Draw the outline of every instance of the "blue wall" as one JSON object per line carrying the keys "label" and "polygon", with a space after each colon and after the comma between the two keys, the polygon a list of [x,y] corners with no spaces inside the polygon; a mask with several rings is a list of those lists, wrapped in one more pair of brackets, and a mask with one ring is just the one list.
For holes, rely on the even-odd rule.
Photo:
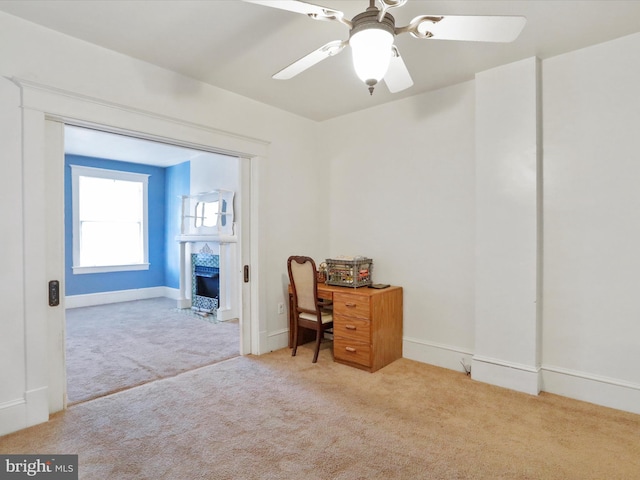
{"label": "blue wall", "polygon": [[[167,169],[158,167],[75,155],[65,155],[65,267],[66,271],[65,288],[65,295],[74,295],[163,286],[168,285],[167,281],[169,277],[173,284],[178,277],[173,268],[167,269],[170,262],[179,262],[173,248],[175,241],[168,245],[168,221],[174,223],[176,231],[179,227],[179,219],[167,219],[170,208],[166,205],[171,202],[169,193],[174,196],[183,194],[178,192],[185,188],[184,170],[186,169],[186,194],[188,194],[189,182],[189,167],[177,166],[168,176],[172,179],[167,186]],[[73,275],[72,268],[73,251],[72,242],[72,213],[71,190],[71,164],[139,173],[150,175],[148,185],[149,255],[150,269],[142,271],[118,272]],[[173,186],[174,180],[179,185]]]}
{"label": "blue wall", "polygon": [[165,278],[166,286],[173,288],[179,288],[179,245],[175,238],[180,233],[181,211],[181,195],[190,195],[190,162],[185,162],[178,165],[166,168],[165,178],[166,190],[165,231],[166,253]]}

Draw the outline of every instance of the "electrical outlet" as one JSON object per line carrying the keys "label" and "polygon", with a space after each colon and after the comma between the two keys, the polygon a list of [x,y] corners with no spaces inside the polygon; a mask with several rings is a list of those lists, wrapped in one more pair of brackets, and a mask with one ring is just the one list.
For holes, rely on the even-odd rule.
{"label": "electrical outlet", "polygon": [[283,313],[284,315],[284,303],[279,303],[278,306],[278,314],[282,315]]}

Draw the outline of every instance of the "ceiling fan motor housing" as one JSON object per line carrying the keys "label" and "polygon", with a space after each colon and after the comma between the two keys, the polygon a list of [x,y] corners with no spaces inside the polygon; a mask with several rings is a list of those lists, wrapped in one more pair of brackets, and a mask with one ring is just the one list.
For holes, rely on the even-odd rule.
{"label": "ceiling fan motor housing", "polygon": [[377,8],[373,7],[374,8],[369,7],[366,11],[355,16],[352,20],[353,27],[350,31],[350,38],[360,31],[371,28],[376,28],[385,30],[395,36],[395,20],[393,16],[388,13],[385,14],[381,22],[378,21],[379,11]]}

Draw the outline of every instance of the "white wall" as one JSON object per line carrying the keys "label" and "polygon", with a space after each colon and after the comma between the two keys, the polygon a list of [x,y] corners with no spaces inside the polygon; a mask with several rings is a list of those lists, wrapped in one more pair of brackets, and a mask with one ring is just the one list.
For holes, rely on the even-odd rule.
{"label": "white wall", "polygon": [[[640,305],[637,287],[640,268],[640,188],[639,138],[640,118],[640,34],[542,61],[542,115],[535,119],[535,107],[523,109],[523,122],[543,121],[542,172],[542,195],[541,210],[534,219],[535,188],[528,197],[531,250],[530,275],[507,287],[502,294],[507,300],[528,284],[530,303],[536,302],[536,288],[541,288],[542,320],[535,320],[536,306],[530,305],[521,314],[530,318],[525,329],[513,328],[525,337],[517,341],[527,343],[527,362],[522,362],[533,375],[540,369],[540,388],[549,392],[640,413],[640,326]],[[331,139],[323,150],[332,168],[328,194],[330,209],[330,254],[365,254],[375,259],[374,280],[404,286],[404,357],[460,370],[459,359],[475,354],[474,338],[480,328],[485,339],[496,334],[475,316],[474,282],[475,163],[474,126],[474,81],[323,122],[322,137]],[[502,172],[505,178],[513,178],[508,162]],[[535,268],[536,256],[542,254],[542,270]],[[513,256],[515,250],[506,245],[505,257]],[[542,236],[534,226],[542,219]],[[510,378],[510,388],[518,388],[518,381]],[[535,155],[535,141],[527,155]],[[532,82],[531,74],[522,81]]]}
{"label": "white wall", "polygon": [[240,173],[239,162],[237,158],[219,154],[212,153],[208,153],[195,158],[190,161],[190,180],[191,194],[205,193],[217,189],[222,189],[237,192],[240,186]]}
{"label": "white wall", "polygon": [[468,358],[474,347],[474,101],[474,82],[462,84],[391,103],[328,121],[323,124],[323,137],[332,140],[325,143],[325,157],[331,168],[331,177],[327,186],[327,202],[330,207],[330,255],[367,255],[374,260],[373,282],[397,284],[404,288],[404,357],[462,370],[461,357]]}
{"label": "white wall", "polygon": [[543,63],[544,156],[544,258],[543,364],[545,368],[545,389],[640,413],[640,316],[640,133],[640,33],[548,60]]}

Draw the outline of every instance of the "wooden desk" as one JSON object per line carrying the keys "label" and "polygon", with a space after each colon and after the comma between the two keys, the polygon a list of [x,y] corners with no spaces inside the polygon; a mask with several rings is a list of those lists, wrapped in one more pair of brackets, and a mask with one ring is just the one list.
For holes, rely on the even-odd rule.
{"label": "wooden desk", "polygon": [[[318,284],[318,298],[333,301],[334,331],[334,361],[372,372],[377,370],[402,357],[403,307],[402,287],[392,286],[385,289],[372,289],[367,287],[353,288]],[[293,301],[291,288],[289,285],[289,348],[293,347]],[[301,342],[314,340],[313,331],[302,329]]]}

